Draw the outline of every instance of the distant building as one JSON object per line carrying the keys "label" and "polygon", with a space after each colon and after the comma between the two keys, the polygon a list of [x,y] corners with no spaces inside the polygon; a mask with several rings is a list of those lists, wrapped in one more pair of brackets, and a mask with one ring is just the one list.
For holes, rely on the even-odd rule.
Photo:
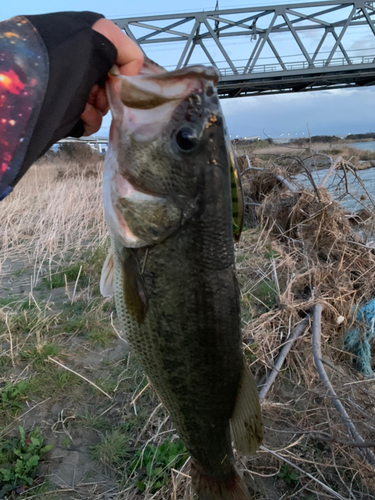
{"label": "distant building", "polygon": [[94,150],[99,152],[99,154],[105,154],[108,148],[108,137],[96,137],[92,136],[90,137],[84,137],[78,138],[68,137],[60,140],[58,143],[76,143],[87,144]]}

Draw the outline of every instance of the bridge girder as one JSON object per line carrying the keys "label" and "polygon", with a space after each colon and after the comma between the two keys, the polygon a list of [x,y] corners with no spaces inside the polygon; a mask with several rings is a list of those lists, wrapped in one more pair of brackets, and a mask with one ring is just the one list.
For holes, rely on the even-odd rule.
{"label": "bridge girder", "polygon": [[[221,75],[218,89],[221,97],[237,97],[245,95],[303,91],[368,85],[375,80],[375,8],[373,2],[365,0],[322,1],[260,7],[255,7],[116,19],[112,20],[141,46],[148,56],[152,48],[174,47],[172,52],[179,57],[167,67],[177,68],[199,62],[216,66]],[[353,49],[361,40],[367,47]],[[197,52],[204,57],[204,61],[197,61]],[[235,57],[238,53],[243,57],[240,61]],[[287,54],[287,50],[294,50],[295,54]],[[234,39],[235,47],[228,45]],[[362,35],[367,33],[365,43]],[[359,30],[362,34],[358,37]]]}

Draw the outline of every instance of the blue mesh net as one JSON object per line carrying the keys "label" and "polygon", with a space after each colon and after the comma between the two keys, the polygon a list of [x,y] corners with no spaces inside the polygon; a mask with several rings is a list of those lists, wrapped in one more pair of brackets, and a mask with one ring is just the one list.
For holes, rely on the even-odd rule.
{"label": "blue mesh net", "polygon": [[372,378],[375,376],[371,366],[371,342],[375,337],[375,298],[368,303],[360,308],[356,316],[357,325],[352,329],[347,332],[344,342],[344,348],[356,356],[356,367],[361,373],[367,377]]}

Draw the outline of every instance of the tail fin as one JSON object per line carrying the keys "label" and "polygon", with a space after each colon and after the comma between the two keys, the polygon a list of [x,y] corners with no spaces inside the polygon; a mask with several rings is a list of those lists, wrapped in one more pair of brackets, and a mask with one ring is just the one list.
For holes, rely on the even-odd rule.
{"label": "tail fin", "polygon": [[244,482],[234,468],[233,472],[233,476],[228,480],[214,478],[204,472],[200,466],[192,459],[191,468],[192,486],[199,500],[250,500],[251,498],[250,494]]}

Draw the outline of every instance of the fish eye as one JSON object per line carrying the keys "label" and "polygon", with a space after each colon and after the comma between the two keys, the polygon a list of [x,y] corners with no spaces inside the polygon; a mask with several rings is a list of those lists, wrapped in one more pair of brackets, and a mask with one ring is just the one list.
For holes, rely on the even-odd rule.
{"label": "fish eye", "polygon": [[198,143],[198,138],[195,130],[188,127],[182,127],[177,133],[175,137],[179,149],[185,152],[192,151]]}

